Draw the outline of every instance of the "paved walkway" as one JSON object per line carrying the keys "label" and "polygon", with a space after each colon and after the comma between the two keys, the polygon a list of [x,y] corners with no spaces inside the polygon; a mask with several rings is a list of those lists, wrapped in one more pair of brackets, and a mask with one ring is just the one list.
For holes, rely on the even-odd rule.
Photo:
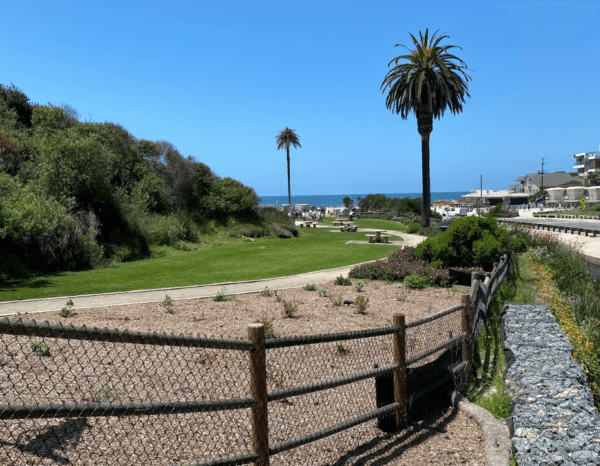
{"label": "paved walkway", "polygon": [[[0,302],[0,315],[5,315],[41,312],[59,310],[64,307],[67,300],[72,299],[75,307],[79,309],[86,308],[163,301],[167,294],[174,300],[192,299],[215,296],[225,285],[227,294],[242,294],[262,291],[267,287],[271,290],[291,288],[303,286],[309,283],[321,283],[332,280],[341,275],[346,276],[356,264],[348,266],[277,278],[240,282],[229,282],[204,285],[123,292],[73,296],[6,302]],[[414,246],[425,240],[425,237],[389,230],[385,230],[390,234],[403,237],[405,241],[403,245]],[[372,230],[367,229],[361,230],[367,232]]]}

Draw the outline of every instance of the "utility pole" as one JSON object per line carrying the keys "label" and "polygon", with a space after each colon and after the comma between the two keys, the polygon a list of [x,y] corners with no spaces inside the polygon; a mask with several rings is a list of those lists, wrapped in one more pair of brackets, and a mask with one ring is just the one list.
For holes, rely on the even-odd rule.
{"label": "utility pole", "polygon": [[543,184],[544,166],[544,162],[545,158],[542,158],[542,165],[541,176],[541,193],[543,196]]}
{"label": "utility pole", "polygon": [[482,175],[480,175],[480,207],[482,207]]}

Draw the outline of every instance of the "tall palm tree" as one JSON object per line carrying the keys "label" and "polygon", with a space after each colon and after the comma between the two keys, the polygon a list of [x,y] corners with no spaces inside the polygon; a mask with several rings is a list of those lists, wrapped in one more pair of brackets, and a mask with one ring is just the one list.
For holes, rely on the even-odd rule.
{"label": "tall palm tree", "polygon": [[290,175],[290,154],[289,150],[291,145],[295,148],[302,148],[299,138],[295,132],[295,130],[286,127],[276,136],[277,146],[278,150],[285,148],[287,152],[287,167],[288,189],[288,201],[291,210],[291,198]]}
{"label": "tall palm tree", "polygon": [[[386,75],[381,87],[384,93],[389,88],[385,106],[406,120],[410,111],[414,112],[417,119],[418,131],[422,139],[422,215],[421,226],[426,227],[430,225],[430,194],[429,138],[433,128],[433,118],[441,118],[448,107],[453,114],[460,113],[465,94],[469,97],[467,82],[471,79],[462,69],[468,69],[463,61],[447,52],[452,48],[459,47],[450,45],[439,46],[440,41],[448,36],[444,34],[436,38],[437,30],[428,41],[428,28],[423,36],[419,30],[420,43],[413,35],[409,34],[415,46],[414,50],[406,46],[399,44],[409,50],[410,54],[398,56],[388,63],[388,68],[392,63],[396,64]],[[404,58],[407,62],[399,64]]]}

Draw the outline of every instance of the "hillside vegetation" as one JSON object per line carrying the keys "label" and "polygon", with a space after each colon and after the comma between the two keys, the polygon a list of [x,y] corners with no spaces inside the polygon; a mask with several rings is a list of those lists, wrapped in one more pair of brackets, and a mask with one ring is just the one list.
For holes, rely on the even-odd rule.
{"label": "hillside vegetation", "polygon": [[137,139],[119,124],[110,122],[96,123],[79,121],[77,112],[69,106],[31,104],[27,95],[14,86],[0,86],[0,281],[26,276],[30,273],[88,269],[114,262],[135,260],[149,256],[151,244],[177,246],[186,242],[197,242],[201,236],[225,229],[231,235],[292,237],[298,232],[287,216],[272,212],[259,212],[257,195],[254,190],[231,178],[217,176],[209,167],[190,156],[184,157],[171,142]]}

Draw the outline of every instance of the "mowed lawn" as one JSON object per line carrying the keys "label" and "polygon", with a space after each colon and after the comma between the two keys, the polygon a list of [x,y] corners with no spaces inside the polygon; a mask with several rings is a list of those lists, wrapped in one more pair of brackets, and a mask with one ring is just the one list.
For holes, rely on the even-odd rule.
{"label": "mowed lawn", "polygon": [[[195,285],[224,282],[250,280],[278,277],[344,266],[385,257],[399,247],[390,245],[344,244],[350,240],[366,241],[365,232],[348,233],[331,232],[327,229],[304,228],[300,230],[300,237],[285,239],[260,238],[252,242],[239,242],[193,251],[184,252],[169,248],[166,256],[114,265],[108,268],[77,272],[68,272],[42,276],[0,284],[0,301],[6,301],[76,295]],[[386,228],[378,220],[377,227],[368,224],[376,221],[360,220],[360,226],[364,228]],[[399,230],[397,223],[386,222],[387,228]]]}

